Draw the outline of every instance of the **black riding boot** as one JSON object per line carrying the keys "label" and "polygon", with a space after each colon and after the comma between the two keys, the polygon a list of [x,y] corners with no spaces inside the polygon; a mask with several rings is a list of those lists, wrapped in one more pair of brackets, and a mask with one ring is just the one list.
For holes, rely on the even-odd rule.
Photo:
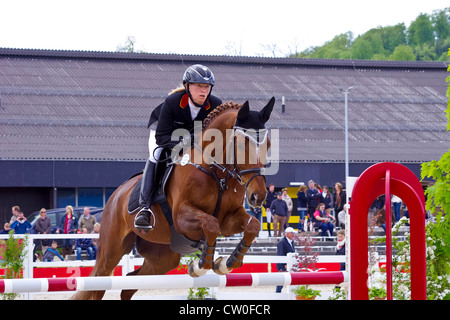
{"label": "black riding boot", "polygon": [[141,186],[140,193],[139,202],[141,209],[137,214],[134,220],[134,224],[136,228],[147,229],[154,229],[154,215],[150,208],[153,200],[154,192],[154,184],[155,168],[156,164],[147,159],[147,161],[141,181]]}

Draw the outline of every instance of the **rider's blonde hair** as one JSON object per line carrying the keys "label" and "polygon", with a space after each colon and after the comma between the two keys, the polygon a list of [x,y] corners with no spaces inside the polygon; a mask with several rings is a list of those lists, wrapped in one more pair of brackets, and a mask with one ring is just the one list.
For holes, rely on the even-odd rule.
{"label": "rider's blonde hair", "polygon": [[168,95],[171,95],[178,92],[184,91],[187,89],[182,85],[180,85],[180,86],[172,90]]}

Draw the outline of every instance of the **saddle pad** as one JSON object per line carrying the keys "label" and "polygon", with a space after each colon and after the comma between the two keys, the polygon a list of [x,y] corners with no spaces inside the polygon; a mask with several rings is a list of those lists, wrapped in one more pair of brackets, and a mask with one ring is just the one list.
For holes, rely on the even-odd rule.
{"label": "saddle pad", "polygon": [[140,187],[141,185],[140,180],[139,180],[134,187],[130,195],[130,197],[128,203],[128,212],[129,214],[133,214],[136,213],[139,209],[139,201]]}

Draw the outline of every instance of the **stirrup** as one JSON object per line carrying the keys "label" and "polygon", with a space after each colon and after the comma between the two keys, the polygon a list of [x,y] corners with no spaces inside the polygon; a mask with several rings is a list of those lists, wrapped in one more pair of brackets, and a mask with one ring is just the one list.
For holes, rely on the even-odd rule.
{"label": "stirrup", "polygon": [[[153,230],[155,226],[155,216],[153,212],[148,208],[147,207],[143,207],[136,215],[135,219],[134,220],[134,227],[138,229],[149,231],[149,230]],[[147,213],[148,215],[149,224],[147,225],[138,225],[136,224],[136,220],[139,216],[144,215]]]}

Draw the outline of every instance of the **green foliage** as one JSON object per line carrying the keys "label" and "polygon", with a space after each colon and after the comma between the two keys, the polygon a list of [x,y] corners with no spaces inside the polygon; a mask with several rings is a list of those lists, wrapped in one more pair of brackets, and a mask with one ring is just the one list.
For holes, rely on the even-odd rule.
{"label": "green foliage", "polygon": [[[22,278],[23,276],[21,272],[23,268],[23,263],[26,253],[25,249],[28,241],[28,237],[15,239],[13,235],[14,231],[10,231],[9,237],[0,248],[0,254],[3,258],[3,260],[0,260],[0,268],[5,269],[5,274],[2,278],[9,279]],[[2,294],[4,300],[7,299],[15,299],[19,294]]]}
{"label": "green foliage", "polygon": [[427,294],[429,300],[450,300],[450,215],[448,214],[444,216],[440,212],[436,217],[436,222],[426,224],[427,271]]}
{"label": "green foliage", "polygon": [[[187,298],[191,300],[202,300],[208,298],[210,295],[210,288],[202,287],[198,287],[200,288],[192,289],[194,288],[189,288],[188,294]],[[177,270],[180,270],[187,269],[190,262],[194,261],[196,259],[201,255],[201,252],[202,251],[198,250],[192,254],[188,254],[184,256],[187,260],[186,261],[186,265],[183,265],[180,260],[180,262],[178,268],[177,266]]]}
{"label": "green foliage", "polygon": [[187,298],[187,299],[192,300],[203,300],[209,297],[210,294],[209,289],[209,288],[204,287],[200,287],[195,290],[193,288],[189,288],[189,292]]}
{"label": "green foliage", "polygon": [[338,286],[337,286],[333,288],[333,295],[328,297],[328,300],[347,300],[347,298],[345,290]]}
{"label": "green foliage", "polygon": [[378,27],[370,30],[354,39],[352,31],[338,35],[330,41],[326,42],[323,46],[311,47],[293,57],[308,58],[341,59],[397,60],[424,61],[448,61],[450,60],[446,53],[450,45],[450,7],[440,10],[435,10],[432,15],[425,14],[421,14],[406,28],[405,24],[401,23],[394,26]]}
{"label": "green foliage", "polygon": [[429,44],[433,45],[435,40],[434,39],[434,29],[430,17],[426,14],[421,14],[413,21],[408,29],[407,35],[408,43],[412,46],[419,46],[423,44]]}
{"label": "green foliage", "polygon": [[413,48],[407,45],[400,45],[395,48],[395,49],[391,56],[390,55],[390,60],[395,60],[410,61],[414,61],[416,60],[416,56],[414,53]]}
{"label": "green foliage", "polygon": [[[425,229],[426,235],[426,260],[427,300],[450,300],[450,215],[443,216],[440,212],[436,217],[436,221],[429,221],[426,225]],[[394,255],[392,259],[393,273],[393,298],[397,300],[406,300],[411,298],[411,279],[410,272],[411,268],[410,249],[410,235],[406,233],[404,238],[395,237],[398,233],[402,225],[410,221],[404,217],[394,226],[392,231],[393,239],[392,243]],[[386,283],[386,276],[385,269],[382,273],[376,266],[369,275],[370,288],[383,288]],[[370,242],[385,243],[386,239],[384,235]]]}
{"label": "green foliage", "polygon": [[320,292],[322,291],[318,290],[309,289],[308,286],[302,285],[304,286],[298,286],[294,289],[292,291],[295,295],[300,296],[307,297],[305,298],[310,298],[318,296],[321,296]]}
{"label": "green foliage", "polygon": [[[448,215],[450,212],[450,150],[442,155],[441,159],[428,162],[422,164],[421,173],[422,180],[428,177],[435,180],[435,184],[427,188],[426,193],[427,197],[426,206],[426,210],[430,210],[432,213],[436,213],[438,208]],[[447,130],[450,130],[450,100],[449,98],[446,114],[448,121]],[[448,77],[446,82],[449,82],[449,87],[447,91],[447,97],[450,97],[450,77]],[[450,71],[450,66],[448,70]]]}
{"label": "green foliage", "polygon": [[379,288],[373,287],[369,289],[369,298],[370,300],[374,300],[376,298],[380,298],[384,299],[387,295],[386,289],[382,288]]}
{"label": "green foliage", "polygon": [[311,47],[302,52],[298,57],[303,58],[310,58],[333,59],[350,59],[351,51],[351,46],[353,35],[350,31],[336,36],[330,41],[326,43],[322,46],[316,47]]}

